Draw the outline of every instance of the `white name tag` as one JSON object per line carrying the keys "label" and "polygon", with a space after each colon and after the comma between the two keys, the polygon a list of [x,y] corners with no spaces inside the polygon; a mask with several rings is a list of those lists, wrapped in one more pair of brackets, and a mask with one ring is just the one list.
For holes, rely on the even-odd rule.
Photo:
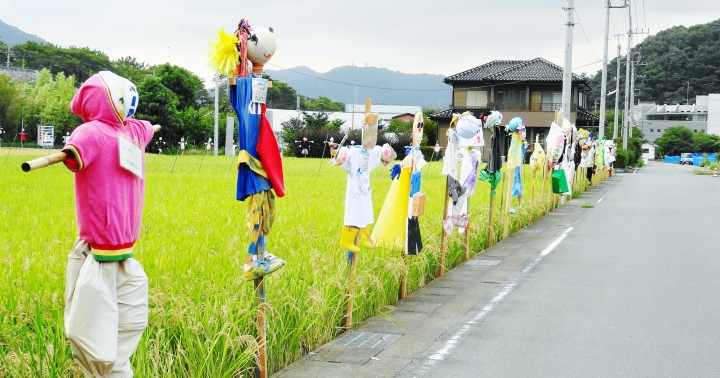
{"label": "white name tag", "polygon": [[119,142],[119,158],[120,166],[128,170],[140,178],[143,179],[143,168],[142,157],[143,151],[132,142],[121,136],[118,138]]}
{"label": "white name tag", "polygon": [[266,102],[268,85],[267,80],[263,79],[252,79],[252,102],[257,103],[265,104]]}
{"label": "white name tag", "polygon": [[360,157],[361,157],[360,163],[361,161],[360,168],[362,173],[367,173],[369,170],[369,154],[365,153],[361,153]]}

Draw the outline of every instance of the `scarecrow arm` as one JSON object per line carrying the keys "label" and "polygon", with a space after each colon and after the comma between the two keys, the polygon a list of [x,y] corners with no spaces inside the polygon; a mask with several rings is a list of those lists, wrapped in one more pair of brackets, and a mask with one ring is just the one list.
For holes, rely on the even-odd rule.
{"label": "scarecrow arm", "polygon": [[[42,157],[26,162],[22,163],[21,167],[24,172],[28,172],[37,169],[46,167],[66,160],[73,157],[72,153],[63,151],[58,153],[52,154],[48,156]],[[156,134],[161,128],[161,125],[153,125],[153,130]]]}

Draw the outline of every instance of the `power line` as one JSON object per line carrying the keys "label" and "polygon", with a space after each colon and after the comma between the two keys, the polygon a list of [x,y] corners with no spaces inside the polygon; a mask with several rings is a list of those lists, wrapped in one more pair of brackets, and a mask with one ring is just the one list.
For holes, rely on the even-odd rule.
{"label": "power line", "polygon": [[647,25],[646,16],[645,4],[645,0],[643,0],[643,17],[644,19],[645,29],[648,29]]}
{"label": "power line", "polygon": [[344,85],[361,87],[366,88],[387,90],[396,91],[406,91],[425,92],[429,92],[450,91],[452,88],[442,89],[417,89],[397,88],[379,87],[359,84],[343,82],[324,78],[311,75],[289,69],[270,63],[266,63],[266,64],[285,70],[298,74],[316,79],[335,83]]}
{"label": "power line", "polygon": [[576,9],[574,9],[576,15],[578,19],[577,25],[578,24],[579,24],[587,42],[591,49],[591,50],[596,57],[596,58],[600,59],[598,55],[595,52],[591,44],[590,43],[588,38],[584,30],[584,28],[581,22],[578,14]]}

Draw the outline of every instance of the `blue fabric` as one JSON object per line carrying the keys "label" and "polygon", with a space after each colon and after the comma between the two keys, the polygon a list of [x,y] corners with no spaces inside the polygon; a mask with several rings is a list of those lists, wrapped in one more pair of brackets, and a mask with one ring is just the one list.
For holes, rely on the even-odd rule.
{"label": "blue fabric", "polygon": [[410,197],[414,197],[412,196],[420,191],[421,175],[421,172],[413,172],[411,176],[411,184]]}
{"label": "blue fabric", "polygon": [[402,168],[400,163],[397,163],[391,168],[390,175],[391,180],[393,180],[398,177],[399,177]]}
{"label": "blue fabric", "polygon": [[[249,154],[255,158],[259,158],[256,148],[260,129],[260,123],[261,117],[259,104],[251,104],[252,94],[252,78],[236,78],[237,85],[230,88],[230,104],[234,109],[238,118],[238,151],[246,150]],[[271,189],[271,183],[265,178],[256,174],[245,164],[241,164],[238,170],[238,175],[236,193],[236,200],[243,201],[250,195]],[[251,106],[256,107],[254,112],[249,111]]]}

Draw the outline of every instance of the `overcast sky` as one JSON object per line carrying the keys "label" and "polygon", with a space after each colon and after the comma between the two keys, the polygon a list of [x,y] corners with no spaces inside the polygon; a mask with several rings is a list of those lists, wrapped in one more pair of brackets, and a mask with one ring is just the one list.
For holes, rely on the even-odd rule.
{"label": "overcast sky", "polygon": [[[113,60],[127,55],[152,64],[169,63],[185,67],[208,82],[213,74],[206,64],[208,44],[220,27],[231,33],[243,17],[253,24],[273,27],[278,45],[276,54],[265,68],[276,69],[305,65],[321,73],[342,65],[373,66],[409,73],[425,73],[449,75],[495,60],[543,58],[562,66],[564,59],[566,0],[368,0],[355,2],[334,0],[268,0],[262,1],[182,0],[108,1],[88,0],[1,0],[0,5],[0,20],[62,47],[77,46],[101,50]],[[676,25],[688,26],[710,22],[720,17],[720,1],[710,0],[628,0],[631,5],[633,28],[649,30],[651,34]],[[604,0],[576,0],[573,64],[575,73],[593,73],[600,69],[602,56],[604,27]],[[609,59],[616,55],[616,34],[626,33],[628,29],[626,9],[611,9]],[[612,0],[613,5],[622,5],[624,0]],[[634,41],[639,42],[647,36],[639,34]],[[624,54],[627,36],[621,38]]]}

